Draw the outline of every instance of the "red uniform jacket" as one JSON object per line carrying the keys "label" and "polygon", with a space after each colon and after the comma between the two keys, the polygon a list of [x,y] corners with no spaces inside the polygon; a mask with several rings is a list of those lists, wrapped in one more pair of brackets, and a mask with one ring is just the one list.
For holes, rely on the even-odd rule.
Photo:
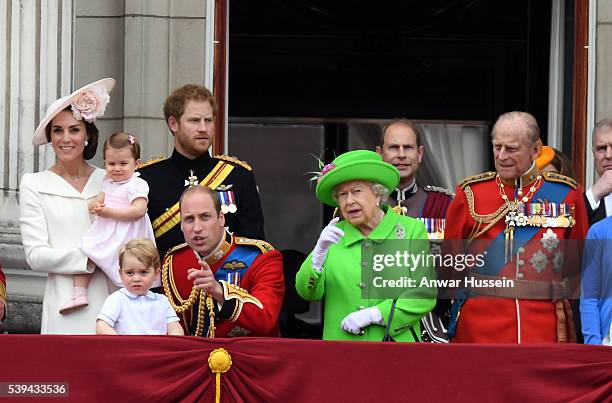
{"label": "red uniform jacket", "polygon": [[[264,241],[235,237],[228,234],[225,241],[219,250],[206,259],[217,280],[223,284],[226,299],[220,310],[215,303],[215,337],[258,336],[279,337],[278,318],[284,296],[284,281],[281,254]],[[193,287],[193,282],[187,279],[187,271],[191,268],[199,268],[195,252],[184,243],[170,250],[164,259],[162,278],[162,285],[166,295],[174,305],[179,305],[188,299]],[[192,306],[180,315],[182,323],[188,333],[193,335],[196,327],[200,302],[196,300]],[[208,325],[208,311],[204,308],[206,324],[203,335],[207,335]]]}
{"label": "red uniform jacket", "polygon": [[[564,244],[560,240],[583,240],[589,228],[581,188],[572,179],[556,174],[547,173],[537,179],[538,171],[533,171],[524,176],[522,193],[531,197],[525,204],[545,205],[551,209],[562,209],[573,214],[576,223],[570,227],[557,226],[556,222],[551,228],[528,224],[514,231],[515,243],[519,240],[519,231],[528,231],[529,235],[521,248],[516,247],[511,261],[504,263],[505,252],[490,255],[492,271],[485,267],[481,271],[487,275],[513,280],[516,288],[505,290],[518,292],[518,282],[528,286],[523,288],[523,295],[533,294],[534,289],[541,290],[549,288],[558,294],[559,298],[544,299],[542,291],[536,298],[509,297],[502,292],[494,296],[498,290],[490,289],[479,296],[468,298],[460,309],[454,342],[552,342],[572,340],[573,320],[566,297],[558,286],[568,272],[563,270],[564,261],[571,260],[579,274],[579,242]],[[452,240],[472,240],[470,253],[482,253],[493,239],[498,239],[497,246],[505,245],[506,214],[502,210],[505,204],[501,196],[499,183],[493,171],[466,179],[456,190],[456,196],[450,206],[446,218],[445,245]],[[511,202],[515,199],[516,187],[505,184],[502,190]],[[557,195],[564,195],[561,200],[553,200]]]}
{"label": "red uniform jacket", "polygon": [[5,312],[6,308],[7,297],[6,284],[6,279],[1,267],[0,268],[0,299],[4,304],[4,306],[0,312],[0,319],[1,321],[4,317]]}

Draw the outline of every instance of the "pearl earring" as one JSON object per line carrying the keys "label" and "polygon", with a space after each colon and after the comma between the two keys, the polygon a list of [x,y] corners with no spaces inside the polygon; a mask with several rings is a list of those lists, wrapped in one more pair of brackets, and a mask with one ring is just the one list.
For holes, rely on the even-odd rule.
{"label": "pearl earring", "polygon": [[86,140],[85,139],[84,146],[88,146],[88,141]]}

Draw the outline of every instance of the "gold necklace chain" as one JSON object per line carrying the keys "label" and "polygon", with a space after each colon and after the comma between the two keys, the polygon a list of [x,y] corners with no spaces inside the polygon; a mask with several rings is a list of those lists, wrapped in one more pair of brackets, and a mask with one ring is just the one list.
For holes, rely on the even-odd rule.
{"label": "gold necklace chain", "polygon": [[542,179],[542,175],[538,175],[535,181],[529,189],[528,193],[525,195],[523,195],[522,188],[519,188],[517,192],[518,197],[522,199],[519,200],[515,198],[513,201],[509,201],[509,199],[504,190],[505,185],[498,174],[495,179],[499,189],[500,195],[505,204],[511,211],[515,211],[519,202],[526,203],[528,202],[538,188],[540,183]]}
{"label": "gold necklace chain", "polygon": [[524,207],[523,204],[528,202],[538,188],[543,176],[538,175],[535,181],[531,186],[527,194],[523,196],[522,188],[517,188],[517,195],[520,199],[515,198],[511,202],[505,192],[505,186],[498,173],[495,178],[502,199],[507,209],[506,218],[506,228],[504,231],[505,244],[504,242],[504,263],[507,263],[513,259],[514,249],[514,228],[518,225],[525,225]]}

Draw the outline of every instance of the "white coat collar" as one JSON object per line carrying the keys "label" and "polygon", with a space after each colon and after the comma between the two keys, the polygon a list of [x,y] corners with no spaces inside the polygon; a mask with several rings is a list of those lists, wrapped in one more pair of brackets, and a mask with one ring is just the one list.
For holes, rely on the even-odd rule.
{"label": "white coat collar", "polygon": [[101,190],[101,186],[102,180],[105,174],[105,171],[98,168],[95,168],[88,180],[81,194],[65,180],[60,176],[48,170],[38,173],[41,175],[41,179],[38,184],[38,191],[41,193],[51,194],[66,197],[89,199],[98,195]]}

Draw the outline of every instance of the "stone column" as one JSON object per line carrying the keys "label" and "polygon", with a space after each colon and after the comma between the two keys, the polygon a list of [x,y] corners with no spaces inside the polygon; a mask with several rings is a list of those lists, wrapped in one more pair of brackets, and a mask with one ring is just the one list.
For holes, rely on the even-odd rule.
{"label": "stone column", "polygon": [[[167,95],[175,88],[187,83],[205,84],[208,60],[212,55],[206,53],[207,45],[213,42],[207,32],[210,24],[207,18],[207,0],[129,0],[106,2],[95,0],[76,0],[75,46],[75,82],[84,83],[106,76],[117,79],[117,86],[111,95],[111,103],[99,125],[101,136],[101,142],[114,132],[124,130],[134,133],[141,143],[142,159],[166,155],[172,150],[173,141],[163,117],[162,106]],[[101,148],[93,163],[103,166]]]}
{"label": "stone column", "polygon": [[608,1],[597,1],[597,8],[596,48],[595,100],[595,122],[605,118],[612,118],[612,88],[612,2]]}

